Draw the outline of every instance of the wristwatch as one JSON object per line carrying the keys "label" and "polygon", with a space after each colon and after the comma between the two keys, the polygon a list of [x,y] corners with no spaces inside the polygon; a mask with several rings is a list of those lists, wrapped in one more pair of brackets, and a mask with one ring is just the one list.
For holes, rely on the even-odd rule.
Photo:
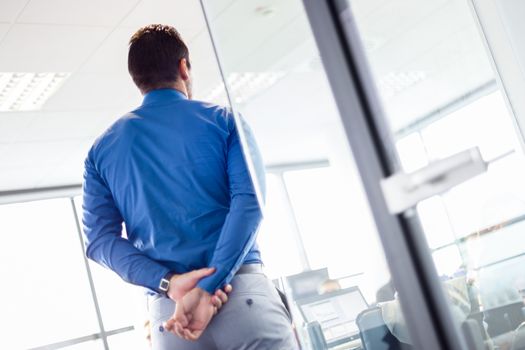
{"label": "wristwatch", "polygon": [[169,289],[170,283],[170,281],[171,277],[175,274],[172,272],[168,272],[160,281],[158,288],[164,295],[167,295],[167,293]]}

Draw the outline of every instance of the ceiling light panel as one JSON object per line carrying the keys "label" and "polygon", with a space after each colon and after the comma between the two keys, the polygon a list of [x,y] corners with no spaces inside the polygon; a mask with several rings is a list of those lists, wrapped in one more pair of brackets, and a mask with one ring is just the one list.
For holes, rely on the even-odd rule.
{"label": "ceiling light panel", "polygon": [[378,83],[379,89],[384,97],[390,98],[405,90],[406,90],[421,82],[427,78],[426,72],[422,71],[402,71],[400,72],[391,72],[381,78]]}
{"label": "ceiling light panel", "polygon": [[45,103],[58,89],[70,75],[70,73],[39,73],[17,72],[0,72],[0,112],[25,111],[30,111],[39,110]]}
{"label": "ceiling light panel", "polygon": [[[272,86],[284,76],[284,72],[279,71],[277,72],[244,72],[240,73],[234,72],[228,75],[227,81],[228,83],[229,89],[236,103],[244,103]],[[227,104],[226,93],[222,82],[218,84],[206,95],[205,100],[212,101],[221,104]]]}

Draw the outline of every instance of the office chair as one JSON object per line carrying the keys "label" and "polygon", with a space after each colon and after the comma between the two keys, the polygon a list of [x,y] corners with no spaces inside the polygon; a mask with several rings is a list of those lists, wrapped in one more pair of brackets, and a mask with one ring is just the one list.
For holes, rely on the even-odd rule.
{"label": "office chair", "polygon": [[328,350],[327,343],[320,325],[318,321],[314,321],[306,324],[307,333],[310,341],[311,348],[317,350]]}
{"label": "office chair", "polygon": [[525,322],[524,322],[516,329],[511,350],[525,350]]}
{"label": "office chair", "polygon": [[386,325],[382,317],[381,308],[377,307],[374,307],[361,312],[358,316],[356,320],[357,325],[360,331],[360,335],[363,349],[366,350],[413,350],[412,346],[401,342],[392,334]]}
{"label": "office chair", "polygon": [[485,345],[483,339],[483,334],[478,323],[475,319],[468,319],[464,321],[461,327],[467,346],[469,350],[485,350]]}

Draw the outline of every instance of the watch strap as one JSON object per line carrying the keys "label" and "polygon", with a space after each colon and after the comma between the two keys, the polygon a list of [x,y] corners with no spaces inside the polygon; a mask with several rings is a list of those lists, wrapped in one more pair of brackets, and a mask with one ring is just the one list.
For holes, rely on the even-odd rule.
{"label": "watch strap", "polygon": [[169,291],[170,281],[171,277],[176,273],[170,272],[169,272],[160,280],[158,289],[160,290],[162,294],[167,295],[168,289]]}

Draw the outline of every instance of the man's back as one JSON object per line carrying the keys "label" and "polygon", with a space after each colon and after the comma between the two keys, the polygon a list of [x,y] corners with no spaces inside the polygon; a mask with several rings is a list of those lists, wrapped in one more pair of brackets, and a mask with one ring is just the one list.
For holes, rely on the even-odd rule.
{"label": "man's back", "polygon": [[[228,143],[236,129],[231,113],[225,108],[187,99],[178,91],[171,89],[162,89],[147,93],[142,106],[120,119],[95,143],[92,153],[93,162],[106,182],[125,223],[129,240],[138,248],[152,258],[163,263],[172,269],[183,272],[207,266],[230,207],[230,195],[228,183],[227,164]],[[246,260],[259,260],[259,252],[254,248]],[[251,184],[247,184],[245,191],[252,193]]]}
{"label": "man's back", "polygon": [[[211,292],[231,280],[236,269],[244,263],[261,263],[260,255],[254,240],[261,214],[254,187],[246,165],[234,119],[228,109],[197,101],[188,100],[185,95],[174,89],[157,89],[146,94],[142,105],[117,121],[95,142],[86,160],[83,203],[84,209],[83,220],[87,243],[87,256],[114,270],[126,280],[156,290],[160,278],[169,271],[182,273],[209,266],[218,268],[215,274],[202,280],[200,286]],[[115,241],[114,235],[120,235],[120,225],[124,221],[129,241]]]}

